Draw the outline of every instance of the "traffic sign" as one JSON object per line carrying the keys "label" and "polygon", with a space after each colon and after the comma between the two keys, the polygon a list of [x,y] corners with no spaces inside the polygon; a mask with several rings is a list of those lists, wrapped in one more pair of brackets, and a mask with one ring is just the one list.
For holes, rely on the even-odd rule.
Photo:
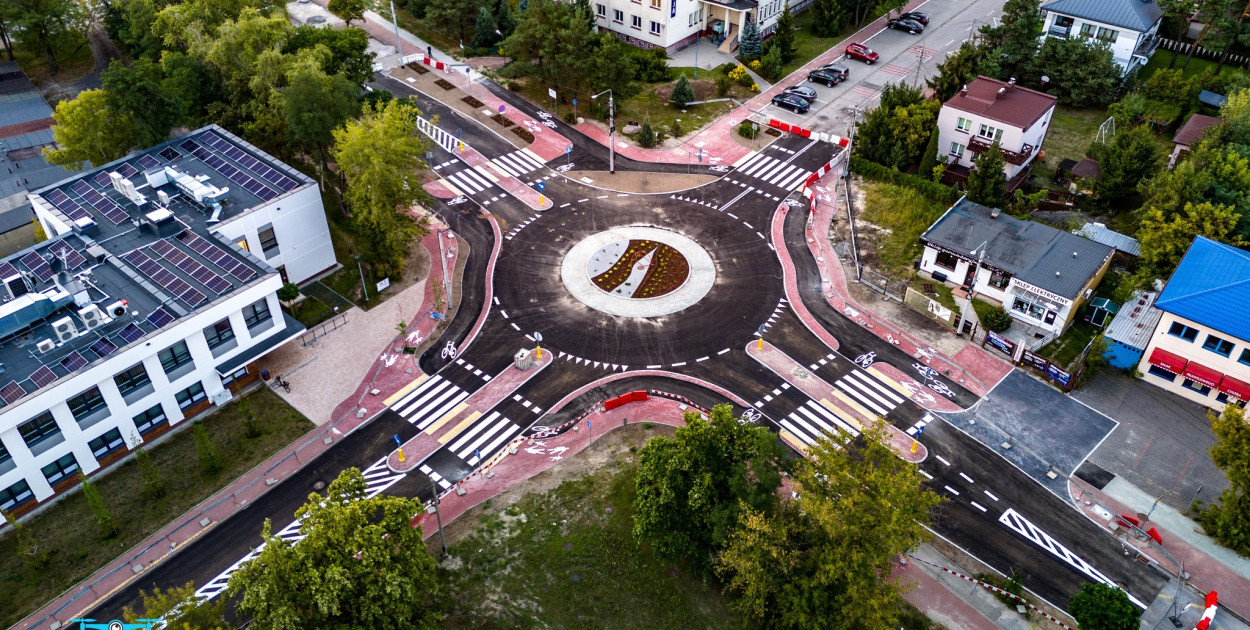
{"label": "traffic sign", "polygon": [[568,145],[565,150],[566,155],[571,153],[573,151],[573,147],[572,145]]}
{"label": "traffic sign", "polygon": [[504,113],[506,108],[505,105],[500,105],[498,109],[499,113],[502,114]]}
{"label": "traffic sign", "polygon": [[579,101],[575,98],[573,99],[572,100],[572,104],[573,106],[577,106],[578,102]]}
{"label": "traffic sign", "polygon": [[541,192],[544,191],[545,187],[545,182],[538,182],[536,186],[537,190]]}

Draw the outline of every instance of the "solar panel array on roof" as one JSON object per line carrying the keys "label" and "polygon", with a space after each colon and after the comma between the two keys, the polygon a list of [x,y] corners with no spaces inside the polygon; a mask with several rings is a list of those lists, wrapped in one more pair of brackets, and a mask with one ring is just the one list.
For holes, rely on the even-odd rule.
{"label": "solar panel array on roof", "polygon": [[67,270],[74,270],[86,264],[87,260],[84,256],[68,244],[63,241],[57,241],[50,246],[49,250],[63,260]]}
{"label": "solar panel array on roof", "polygon": [[158,161],[149,154],[145,154],[139,158],[137,162],[140,167],[146,170],[154,168],[160,165],[159,161]]}
{"label": "solar panel array on roof", "polygon": [[67,215],[71,220],[90,219],[90,214],[77,203],[71,199],[62,191],[57,189],[48,192],[46,199]]}
{"label": "solar panel array on roof", "polygon": [[163,307],[159,307],[147,317],[147,321],[158,328],[162,328],[175,320],[175,316]]}
{"label": "solar panel array on roof", "polygon": [[11,381],[0,390],[0,397],[6,404],[12,404],[21,399],[27,392],[15,381]]}
{"label": "solar panel array on roof", "polygon": [[162,266],[145,253],[139,250],[134,250],[121,257],[160,286],[173,294],[193,308],[204,302],[207,298],[203,293]]}
{"label": "solar panel array on roof", "polygon": [[71,185],[70,189],[75,192],[81,195],[85,190],[91,190],[90,186],[83,180],[77,180]]}
{"label": "solar panel array on roof", "polygon": [[183,149],[189,150],[191,154],[233,182],[266,201],[276,197],[277,193],[259,181],[253,178],[242,171],[229,164],[223,159],[191,140],[187,140],[180,145]]}
{"label": "solar panel array on roof", "polygon": [[19,274],[18,270],[10,262],[4,261],[6,262],[0,262],[0,279],[7,279]]}
{"label": "solar panel array on roof", "polygon": [[37,388],[42,388],[56,381],[58,377],[46,366],[42,366],[32,374],[30,378]]}
{"label": "solar panel array on roof", "polygon": [[107,188],[111,187],[111,179],[107,171],[99,171],[92,179],[100,188]]}
{"label": "solar panel array on roof", "polygon": [[288,192],[299,186],[298,182],[267,165],[226,141],[210,130],[201,136],[207,144],[256,174],[271,184],[278,187],[282,192]]}
{"label": "solar panel array on roof", "polygon": [[52,279],[53,273],[47,261],[37,252],[32,252],[20,258],[20,262],[26,266],[30,272],[36,276],[41,281],[46,282]]}
{"label": "solar panel array on roof", "polygon": [[61,359],[60,364],[67,370],[72,373],[80,369],[88,364],[88,361],[80,354],[76,351],[72,351],[67,355]]}
{"label": "solar panel array on roof", "polygon": [[185,272],[193,278],[217,294],[222,295],[229,292],[231,288],[231,284],[223,278],[165,240],[154,242],[151,248],[163,258]]}
{"label": "solar panel array on roof", "polygon": [[123,164],[115,170],[119,173],[124,177],[128,179],[138,173],[138,169],[133,166],[129,164]]}
{"label": "solar panel array on roof", "polygon": [[129,215],[110,199],[86,185],[82,180],[81,180],[74,185],[82,184],[84,191],[78,191],[85,201],[111,221],[115,225],[119,225],[126,222],[130,219]]}
{"label": "solar panel array on roof", "polygon": [[247,281],[256,275],[255,271],[217,246],[193,232],[188,230],[178,234],[177,239],[187,245],[198,254],[203,256],[240,281]]}
{"label": "solar panel array on roof", "polygon": [[167,147],[161,150],[159,154],[164,160],[171,162],[182,156],[177,150],[172,147]]}
{"label": "solar panel array on roof", "polygon": [[117,350],[117,346],[110,340],[106,338],[102,338],[91,344],[90,349],[101,358],[105,357],[113,352]]}
{"label": "solar panel array on roof", "polygon": [[131,323],[118,332],[118,335],[127,343],[133,343],[143,337],[146,333],[136,323]]}

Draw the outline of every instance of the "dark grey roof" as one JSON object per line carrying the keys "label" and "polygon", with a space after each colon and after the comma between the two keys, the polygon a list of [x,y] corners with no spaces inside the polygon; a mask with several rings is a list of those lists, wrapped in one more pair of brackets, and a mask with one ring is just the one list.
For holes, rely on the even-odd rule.
{"label": "dark grey roof", "polygon": [[1162,10],[1151,0],[1056,0],[1041,6],[1042,11],[1049,11],[1121,27],[1145,33],[1162,18]]}
{"label": "dark grey roof", "polygon": [[1114,252],[1111,247],[1036,222],[1017,219],[1005,213],[992,217],[990,208],[962,199],[922,235],[922,240],[951,250],[970,260],[978,260],[978,255],[971,253],[987,242],[983,262],[1008,271],[1023,282],[1073,300]]}

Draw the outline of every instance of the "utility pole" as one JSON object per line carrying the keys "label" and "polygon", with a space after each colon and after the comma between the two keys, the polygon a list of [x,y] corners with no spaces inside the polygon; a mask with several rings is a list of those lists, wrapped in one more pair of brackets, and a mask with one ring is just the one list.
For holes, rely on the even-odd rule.
{"label": "utility pole", "polygon": [[614,159],[614,135],[615,131],[614,118],[614,96],[612,90],[608,89],[598,94],[592,96],[592,101],[605,93],[609,96],[608,100],[609,130],[609,166],[610,174],[615,174]]}
{"label": "utility pole", "polygon": [[394,0],[390,0],[390,9],[392,14],[392,18],[396,39],[396,46],[399,57],[399,63],[402,67],[404,56],[402,46],[402,41],[400,35],[400,30],[398,26],[394,4]]}
{"label": "utility pole", "polygon": [[442,529],[441,518],[441,514],[439,510],[440,498],[439,500],[438,489],[431,478],[431,489],[433,493],[433,501],[431,505],[427,510],[427,513],[433,512],[436,516],[441,545],[443,554],[442,558],[445,560],[448,555],[447,547]]}

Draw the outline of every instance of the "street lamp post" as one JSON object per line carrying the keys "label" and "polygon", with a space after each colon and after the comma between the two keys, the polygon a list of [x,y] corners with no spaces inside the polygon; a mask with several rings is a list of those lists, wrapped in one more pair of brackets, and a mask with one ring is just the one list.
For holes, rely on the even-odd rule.
{"label": "street lamp post", "polygon": [[399,57],[399,63],[402,67],[404,55],[403,54],[402,43],[400,35],[400,30],[398,26],[394,4],[393,0],[390,0],[390,8],[392,15],[393,27],[394,25],[396,40],[396,46]]}
{"label": "street lamp post", "polygon": [[606,93],[608,97],[609,131],[609,166],[610,174],[615,174],[614,161],[614,135],[615,131],[614,118],[614,96],[611,89],[608,89],[603,92],[592,96],[592,101]]}
{"label": "street lamp post", "polygon": [[364,295],[364,301],[368,302],[367,286],[363,275],[363,271],[361,263],[361,255],[355,255],[354,258],[358,265],[358,271],[359,271],[362,284],[362,291]]}
{"label": "street lamp post", "polygon": [[439,510],[440,501],[437,488],[431,479],[431,487],[433,494],[433,502],[427,509],[427,513],[431,513],[435,514],[443,553],[443,559],[446,559],[448,553],[441,522],[441,514]]}

